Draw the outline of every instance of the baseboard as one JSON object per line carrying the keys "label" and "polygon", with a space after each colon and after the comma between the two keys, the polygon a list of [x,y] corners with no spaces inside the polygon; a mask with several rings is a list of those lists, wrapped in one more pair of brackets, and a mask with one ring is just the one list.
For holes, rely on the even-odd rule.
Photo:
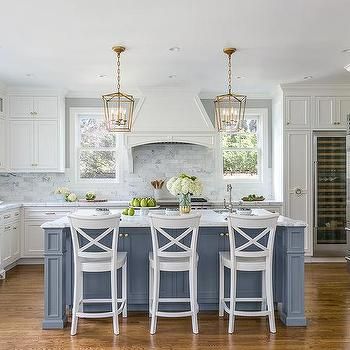
{"label": "baseboard", "polygon": [[343,263],[345,264],[346,262],[345,257],[319,257],[305,256],[304,260],[306,264],[307,263]]}
{"label": "baseboard", "polygon": [[20,259],[16,261],[16,265],[29,265],[44,264],[44,258],[20,258]]}

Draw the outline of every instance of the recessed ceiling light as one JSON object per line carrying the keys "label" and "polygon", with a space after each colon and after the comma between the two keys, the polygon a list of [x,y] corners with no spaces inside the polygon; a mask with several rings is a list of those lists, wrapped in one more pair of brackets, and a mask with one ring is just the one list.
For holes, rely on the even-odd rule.
{"label": "recessed ceiling light", "polygon": [[180,51],[180,47],[175,46],[170,48],[169,47],[169,51],[173,52],[177,52]]}
{"label": "recessed ceiling light", "polygon": [[176,75],[174,74],[170,75],[169,74],[168,78],[172,79],[176,78]]}
{"label": "recessed ceiling light", "polygon": [[305,80],[309,80],[313,78],[312,76],[306,76],[302,78]]}
{"label": "recessed ceiling light", "polygon": [[345,53],[350,53],[350,48],[346,48],[348,49],[343,49],[342,52]]}
{"label": "recessed ceiling light", "polygon": [[108,76],[105,74],[99,74],[98,77],[100,78],[104,78]]}
{"label": "recessed ceiling light", "polygon": [[350,64],[347,65],[343,68],[349,72],[350,72]]}

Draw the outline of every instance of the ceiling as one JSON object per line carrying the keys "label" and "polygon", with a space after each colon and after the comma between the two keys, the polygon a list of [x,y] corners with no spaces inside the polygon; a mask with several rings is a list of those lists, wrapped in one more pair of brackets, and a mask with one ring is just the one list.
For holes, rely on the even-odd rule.
{"label": "ceiling", "polygon": [[[114,87],[115,67],[115,57],[110,48],[116,44],[124,44],[129,49],[122,56],[122,86],[127,92],[146,87],[183,86],[195,87],[205,94],[224,91],[226,86],[226,60],[221,48],[228,46],[238,47],[233,59],[233,75],[244,77],[233,81],[234,91],[255,93],[268,93],[281,83],[304,82],[303,77],[314,76],[306,82],[329,82],[350,83],[350,74],[342,68],[350,62],[350,53],[342,53],[343,49],[350,48],[349,0],[247,0],[243,1],[231,0],[101,0],[97,1],[73,0],[12,0],[1,1],[0,24],[0,81],[13,86],[24,86],[31,85],[79,91],[108,91]],[[181,47],[179,52],[168,51],[173,46]],[[177,75],[172,80],[168,75]]]}

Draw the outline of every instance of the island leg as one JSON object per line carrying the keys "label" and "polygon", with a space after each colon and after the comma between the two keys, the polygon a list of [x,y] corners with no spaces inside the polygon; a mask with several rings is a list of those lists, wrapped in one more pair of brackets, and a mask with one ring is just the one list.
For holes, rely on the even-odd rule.
{"label": "island leg", "polygon": [[42,325],[43,329],[51,329],[64,328],[67,322],[66,307],[66,275],[66,233],[67,229],[56,229],[44,229],[44,295],[44,319]]}
{"label": "island leg", "polygon": [[304,310],[304,227],[285,227],[282,237],[283,254],[282,269],[282,291],[281,295],[282,303],[279,308],[280,318],[283,323],[288,326],[306,326],[306,320]]}

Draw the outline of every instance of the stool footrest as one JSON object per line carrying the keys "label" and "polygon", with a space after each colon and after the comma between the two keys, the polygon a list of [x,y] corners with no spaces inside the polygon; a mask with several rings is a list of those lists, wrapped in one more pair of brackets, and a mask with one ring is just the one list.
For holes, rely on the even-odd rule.
{"label": "stool footrest", "polygon": [[156,312],[156,315],[160,317],[186,317],[191,316],[193,315],[192,311],[173,312],[165,312],[160,311]]}
{"label": "stool footrest", "polygon": [[[239,302],[264,302],[266,299],[259,297],[261,298],[237,298],[235,299],[236,303]],[[229,302],[230,300],[230,298],[223,298],[224,302]]]}
{"label": "stool footrest", "polygon": [[239,316],[268,316],[270,313],[270,311],[236,311],[235,309],[234,314],[234,315]]}
{"label": "stool footrest", "polygon": [[77,312],[76,316],[77,315],[80,318],[104,318],[111,317],[113,316],[113,312],[105,312],[93,313]]}
{"label": "stool footrest", "polygon": [[159,298],[159,302],[163,302],[167,303],[174,302],[190,302],[190,298]]}

